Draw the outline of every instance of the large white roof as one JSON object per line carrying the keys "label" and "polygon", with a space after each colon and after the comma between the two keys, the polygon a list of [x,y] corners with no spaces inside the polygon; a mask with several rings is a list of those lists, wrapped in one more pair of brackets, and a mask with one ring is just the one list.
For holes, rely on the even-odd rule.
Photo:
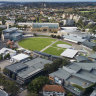
{"label": "large white roof", "polygon": [[24,54],[20,53],[22,54],[19,54],[15,56],[12,57],[12,59],[16,59],[14,60],[20,61],[25,59],[29,57],[28,55]]}
{"label": "large white roof", "polygon": [[5,53],[7,51],[11,53],[16,53],[16,51],[8,48],[3,47],[5,48],[3,48],[0,50],[0,54]]}
{"label": "large white roof", "polygon": [[66,49],[62,54],[61,52],[61,56],[68,57],[68,58],[72,58],[79,52],[77,50],[71,49]]}

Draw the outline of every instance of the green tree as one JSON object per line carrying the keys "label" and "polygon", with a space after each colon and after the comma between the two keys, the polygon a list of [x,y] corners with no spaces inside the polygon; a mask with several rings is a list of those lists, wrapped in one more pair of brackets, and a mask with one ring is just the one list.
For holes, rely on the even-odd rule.
{"label": "green tree", "polygon": [[94,46],[93,49],[93,51],[96,51],[96,46]]}
{"label": "green tree", "polygon": [[28,91],[33,93],[37,93],[41,90],[44,85],[49,83],[49,81],[48,77],[42,76],[39,77],[35,79],[30,83],[28,87]]}
{"label": "green tree", "polygon": [[2,60],[3,59],[2,54],[0,56],[0,60]]}
{"label": "green tree", "polygon": [[38,94],[34,93],[28,93],[28,95],[26,96],[38,96]]}
{"label": "green tree", "polygon": [[69,60],[65,59],[58,59],[52,62],[54,63],[51,64],[46,64],[44,67],[44,71],[48,73],[49,74],[57,70],[59,70],[57,69],[63,66],[65,66],[70,63]]}

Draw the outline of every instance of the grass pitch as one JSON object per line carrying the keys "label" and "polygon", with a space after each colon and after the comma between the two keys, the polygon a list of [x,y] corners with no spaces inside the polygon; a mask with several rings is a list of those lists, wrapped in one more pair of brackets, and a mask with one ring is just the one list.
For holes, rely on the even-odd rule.
{"label": "grass pitch", "polygon": [[60,56],[60,55],[66,48],[57,47],[57,44],[64,44],[72,46],[72,45],[66,42],[60,41],[57,42],[50,47],[44,51],[46,53],[58,56]]}
{"label": "grass pitch", "polygon": [[19,43],[20,46],[26,49],[34,51],[34,50],[39,51],[40,51],[47,46],[51,44],[51,43],[56,41],[56,39],[46,38],[26,38],[28,39],[21,40]]}
{"label": "grass pitch", "polygon": [[[56,41],[56,39],[48,38],[38,37],[40,38],[28,38],[20,41],[19,44],[20,46],[26,49],[34,51],[37,50],[35,51],[40,51],[46,47],[47,46],[51,44]],[[60,56],[60,55],[66,48],[57,47],[57,44],[64,44],[72,46],[72,45],[66,42],[60,41],[58,41],[52,45],[44,51],[42,52],[47,53],[53,55]]]}

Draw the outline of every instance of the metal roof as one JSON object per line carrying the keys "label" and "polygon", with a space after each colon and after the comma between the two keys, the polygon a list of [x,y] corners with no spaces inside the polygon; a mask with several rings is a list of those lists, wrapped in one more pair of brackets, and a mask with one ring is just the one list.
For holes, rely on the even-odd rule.
{"label": "metal roof", "polygon": [[61,56],[67,57],[70,58],[74,58],[74,56],[79,52],[76,50],[70,49],[66,49],[62,54],[61,52]]}
{"label": "metal roof", "polygon": [[50,74],[49,75],[53,77],[58,77],[65,80],[69,78],[71,75],[71,74],[62,68],[59,68],[58,71],[56,71]]}
{"label": "metal roof", "polygon": [[33,28],[39,28],[44,27],[55,28],[59,28],[59,24],[57,23],[33,23]]}
{"label": "metal roof", "polygon": [[20,62],[19,63],[15,63],[10,65],[6,67],[5,68],[15,73],[17,73],[17,72],[22,70],[23,69],[29,68],[27,67],[29,66]]}
{"label": "metal roof", "polygon": [[81,43],[83,44],[83,45],[92,49],[95,45],[96,47],[96,43],[91,42],[87,41],[85,41]]}
{"label": "metal roof", "polygon": [[83,56],[77,56],[74,58],[78,61],[76,62],[80,62],[84,61],[89,62],[90,61],[87,57]]}
{"label": "metal roof", "polygon": [[24,63],[24,64],[28,66],[29,67],[25,70],[18,73],[18,76],[24,79],[28,78],[30,76],[34,75],[34,74],[39,72],[43,69],[45,64],[51,64],[52,62],[52,61],[40,58],[35,58],[37,59],[34,59]]}
{"label": "metal roof", "polygon": [[15,31],[19,30],[17,29],[19,28],[14,27],[7,29],[3,30],[4,33],[9,33]]}

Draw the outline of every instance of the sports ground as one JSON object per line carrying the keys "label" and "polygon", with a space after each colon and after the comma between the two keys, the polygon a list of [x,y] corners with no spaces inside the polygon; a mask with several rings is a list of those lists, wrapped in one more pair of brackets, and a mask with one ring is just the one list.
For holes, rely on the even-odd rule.
{"label": "sports ground", "polygon": [[60,56],[60,54],[67,48],[62,48],[57,46],[57,44],[64,44],[72,46],[71,45],[71,44],[61,41],[60,41],[56,39],[48,38],[41,37],[38,37],[34,38],[29,38],[22,40],[19,42],[18,42],[20,46],[26,49],[33,51],[39,51],[53,55],[55,55]]}

